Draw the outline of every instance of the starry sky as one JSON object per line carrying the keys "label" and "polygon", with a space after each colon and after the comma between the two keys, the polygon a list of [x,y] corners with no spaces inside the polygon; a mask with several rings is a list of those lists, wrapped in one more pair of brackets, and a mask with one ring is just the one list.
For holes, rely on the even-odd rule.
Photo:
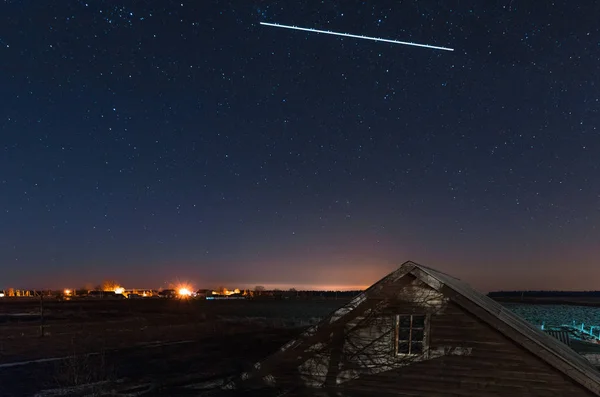
{"label": "starry sky", "polygon": [[[0,289],[79,286],[112,277],[127,287],[157,287],[174,280],[188,280],[196,286],[241,285],[344,287],[367,286],[409,259],[458,276],[480,289],[597,289],[600,247],[600,39],[598,2],[512,0],[386,1],[73,1],[5,0],[0,8]],[[455,48],[450,52],[260,26],[261,21]]]}

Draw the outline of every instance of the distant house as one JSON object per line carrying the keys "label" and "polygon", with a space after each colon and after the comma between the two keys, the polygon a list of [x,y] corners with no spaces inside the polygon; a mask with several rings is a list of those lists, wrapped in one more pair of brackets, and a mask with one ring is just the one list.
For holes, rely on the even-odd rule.
{"label": "distant house", "polygon": [[116,298],[116,295],[114,291],[93,290],[88,292],[87,296],[91,298]]}
{"label": "distant house", "polygon": [[173,298],[177,297],[177,294],[175,290],[173,289],[166,289],[159,292],[158,291],[158,296],[164,298]]}
{"label": "distant house", "polygon": [[225,384],[224,388],[237,392],[250,389],[260,390],[260,396],[285,392],[289,395],[383,396],[522,396],[559,397],[600,396],[600,373],[567,345],[537,329],[496,302],[471,288],[466,283],[436,270],[407,261],[401,267],[378,282],[344,306],[263,361],[237,379]]}
{"label": "distant house", "polygon": [[128,298],[138,298],[151,297],[155,295],[154,291],[150,289],[141,289],[136,288],[132,289],[126,289],[121,293]]}
{"label": "distant house", "polygon": [[213,291],[210,289],[200,289],[196,291],[196,297],[201,298],[205,298],[211,296]]}
{"label": "distant house", "polygon": [[223,295],[217,295],[207,296],[206,299],[209,300],[245,300],[246,298],[247,297],[240,293],[235,293],[237,294]]}

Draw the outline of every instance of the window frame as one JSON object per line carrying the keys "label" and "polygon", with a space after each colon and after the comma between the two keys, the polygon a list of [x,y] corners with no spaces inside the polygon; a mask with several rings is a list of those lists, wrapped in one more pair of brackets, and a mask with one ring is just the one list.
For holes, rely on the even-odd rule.
{"label": "window frame", "polygon": [[[395,328],[393,344],[394,357],[417,357],[422,356],[427,359],[428,355],[430,318],[430,315],[425,313],[406,313],[402,314],[396,314],[393,319]],[[414,329],[423,330],[423,340],[412,340],[413,322],[413,317],[424,317],[424,322],[423,327],[414,327]],[[410,317],[409,339],[400,341],[400,317]],[[422,353],[412,353],[412,343],[417,342],[422,343]],[[409,353],[403,353],[399,352],[399,348],[400,342],[404,342],[408,343],[409,349]]]}

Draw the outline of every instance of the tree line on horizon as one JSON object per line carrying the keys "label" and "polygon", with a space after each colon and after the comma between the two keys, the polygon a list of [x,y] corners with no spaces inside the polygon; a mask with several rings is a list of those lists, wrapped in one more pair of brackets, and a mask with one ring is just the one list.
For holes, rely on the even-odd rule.
{"label": "tree line on horizon", "polygon": [[[304,295],[308,293],[336,294],[340,297],[345,296],[353,296],[363,291],[361,290],[346,290],[342,291],[328,290],[308,290],[292,288],[285,290],[276,288],[268,289],[264,286],[260,285],[256,285],[254,289],[250,288],[242,290],[246,293],[253,292],[259,295],[264,294],[291,294]],[[75,295],[81,295],[86,294],[91,291],[115,291],[123,286],[117,280],[113,279],[106,279],[98,284],[87,283],[83,287],[70,289],[61,290],[61,293],[65,293],[65,291],[70,291]],[[22,290],[13,288],[9,288],[5,290],[7,296],[20,296],[19,292],[28,291],[27,296],[35,294],[35,292],[43,292],[46,294],[57,291],[51,289],[33,290]],[[214,289],[203,289],[215,291],[218,294],[224,294],[229,290],[225,287],[221,285]],[[169,289],[176,289],[175,284],[168,287],[155,289],[158,291]]]}
{"label": "tree line on horizon", "polygon": [[497,291],[489,292],[488,296],[492,298],[499,297],[600,297],[600,291],[575,291],[553,290],[533,290],[511,291],[502,291]]}

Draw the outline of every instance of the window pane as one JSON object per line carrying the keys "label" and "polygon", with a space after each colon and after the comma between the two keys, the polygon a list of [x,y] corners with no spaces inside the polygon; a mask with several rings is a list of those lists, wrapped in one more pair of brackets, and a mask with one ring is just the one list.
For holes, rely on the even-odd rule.
{"label": "window pane", "polygon": [[409,352],[409,344],[407,343],[399,343],[398,346],[398,354],[408,354]]}
{"label": "window pane", "polygon": [[425,316],[421,315],[416,315],[412,316],[412,327],[417,328],[424,328],[425,320]]}
{"label": "window pane", "polygon": [[421,342],[412,342],[411,345],[411,354],[422,354],[423,352],[423,343]]}
{"label": "window pane", "polygon": [[411,318],[411,316],[399,316],[399,326],[403,328],[409,328],[411,324],[410,322]]}
{"label": "window pane", "polygon": [[424,330],[422,329],[415,329],[413,328],[412,332],[412,336],[411,340],[414,341],[422,341],[424,338]]}
{"label": "window pane", "polygon": [[399,328],[398,337],[399,340],[404,340],[408,341],[410,338],[410,328]]}

